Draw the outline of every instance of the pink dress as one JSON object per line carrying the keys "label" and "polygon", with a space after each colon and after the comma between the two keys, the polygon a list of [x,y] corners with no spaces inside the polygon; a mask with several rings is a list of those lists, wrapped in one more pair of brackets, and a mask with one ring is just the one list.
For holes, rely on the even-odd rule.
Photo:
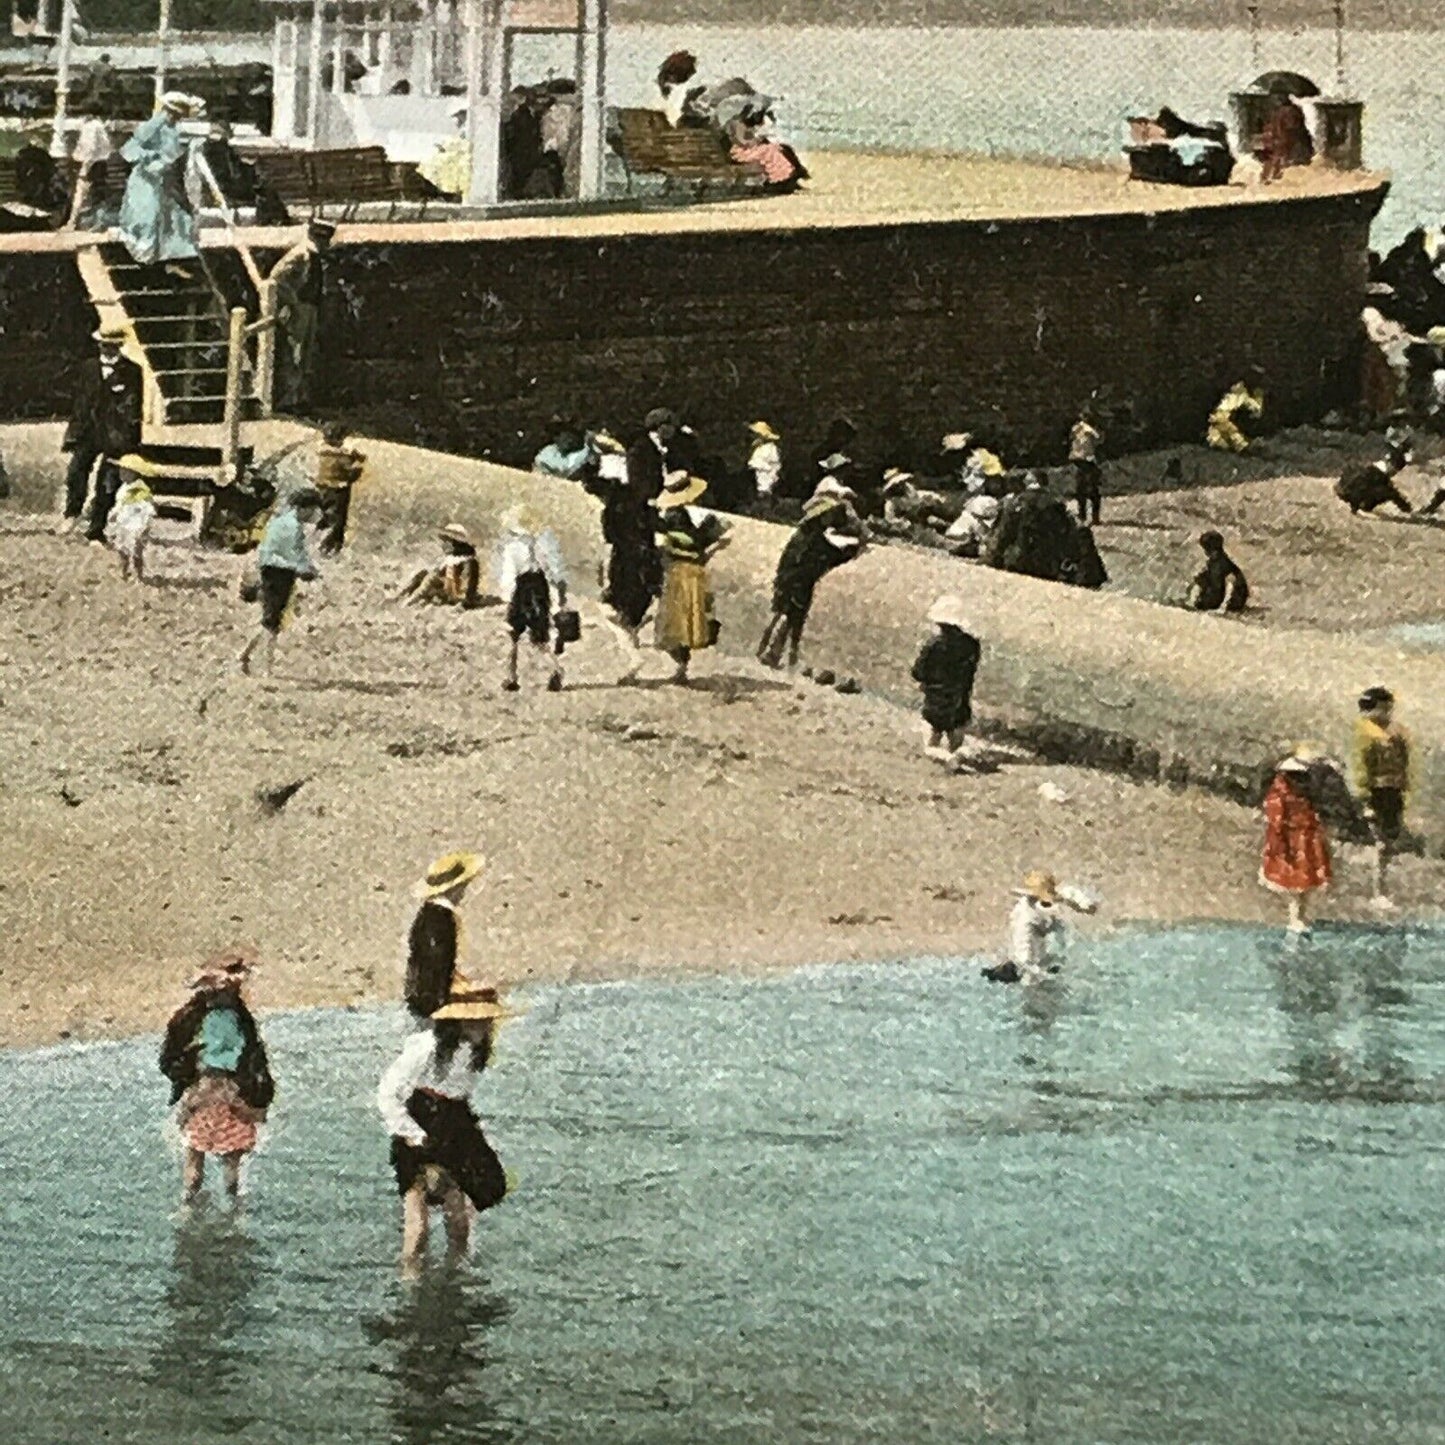
{"label": "pink dress", "polygon": [[1332,872],[1328,843],[1317,812],[1302,787],[1292,782],[1288,774],[1277,773],[1264,800],[1266,823],[1261,879],[1265,886],[1277,892],[1302,894],[1325,887],[1331,882]]}

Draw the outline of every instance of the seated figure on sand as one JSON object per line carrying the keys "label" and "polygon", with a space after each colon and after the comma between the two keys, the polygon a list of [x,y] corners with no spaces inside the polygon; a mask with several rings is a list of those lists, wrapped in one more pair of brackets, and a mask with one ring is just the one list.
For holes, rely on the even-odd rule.
{"label": "seated figure on sand", "polygon": [[1242,570],[1226,552],[1222,535],[1216,531],[1207,531],[1199,536],[1199,544],[1205,555],[1205,564],[1191,582],[1187,603],[1193,610],[1238,613],[1245,609],[1250,595],[1248,583]]}
{"label": "seated figure on sand", "polygon": [[395,599],[411,604],[432,603],[448,606],[476,607],[479,600],[480,567],[476,548],[467,529],[460,522],[451,522],[441,529],[438,536],[445,550],[438,560],[413,572]]}
{"label": "seated figure on sand", "polygon": [[1370,464],[1355,464],[1346,469],[1334,487],[1335,495],[1348,505],[1352,514],[1370,513],[1382,505],[1389,504],[1406,515],[1412,511],[1412,505],[1398,488],[1396,478],[1412,458],[1408,435],[1403,430],[1393,429],[1386,436],[1386,456]]}
{"label": "seated figure on sand", "polygon": [[914,473],[893,466],[884,472],[882,494],[884,502],[882,530],[898,535],[907,535],[911,528],[921,526],[942,530],[956,521],[962,510],[964,499],[960,494],[951,495],[919,487]]}

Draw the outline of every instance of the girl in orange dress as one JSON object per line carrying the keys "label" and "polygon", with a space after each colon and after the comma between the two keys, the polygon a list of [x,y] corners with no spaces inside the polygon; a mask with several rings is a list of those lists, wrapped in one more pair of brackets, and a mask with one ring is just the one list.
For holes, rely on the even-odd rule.
{"label": "girl in orange dress", "polygon": [[1289,932],[1302,933],[1309,931],[1304,909],[1308,895],[1329,885],[1332,875],[1330,852],[1325,832],[1311,795],[1311,772],[1315,764],[1323,761],[1296,752],[1280,763],[1263,802],[1266,829],[1260,879],[1267,888],[1289,897]]}

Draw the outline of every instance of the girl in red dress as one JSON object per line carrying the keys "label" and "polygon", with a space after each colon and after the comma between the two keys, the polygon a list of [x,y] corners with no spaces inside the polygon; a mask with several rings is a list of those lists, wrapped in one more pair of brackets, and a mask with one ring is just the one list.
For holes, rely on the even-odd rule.
{"label": "girl in red dress", "polygon": [[1288,930],[1295,934],[1309,931],[1304,907],[1308,895],[1329,885],[1332,875],[1330,853],[1325,832],[1311,795],[1311,774],[1314,766],[1325,762],[1297,751],[1280,763],[1263,802],[1266,827],[1260,882],[1273,891],[1287,895],[1289,902]]}

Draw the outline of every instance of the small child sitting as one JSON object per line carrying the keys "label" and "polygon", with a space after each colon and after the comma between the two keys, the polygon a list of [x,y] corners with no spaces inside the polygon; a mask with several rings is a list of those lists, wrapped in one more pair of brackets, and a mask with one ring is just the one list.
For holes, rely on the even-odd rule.
{"label": "small child sitting", "polygon": [[989,980],[1008,983],[1022,982],[1032,984],[1060,971],[1059,955],[1066,936],[1067,928],[1055,908],[1061,903],[1079,912],[1090,914],[1097,912],[1098,900],[1085,890],[1072,885],[1061,885],[1052,873],[1034,871],[1026,876],[1009,916],[1007,957],[1002,964],[985,967],[981,972]]}
{"label": "small child sitting", "polygon": [[438,535],[446,551],[437,562],[414,571],[397,596],[397,600],[412,604],[433,603],[446,606],[473,607],[479,605],[480,566],[476,548],[466,528],[458,522],[453,522],[440,529]]}
{"label": "small child sitting", "polygon": [[[912,678],[922,686],[924,696],[922,714],[930,730],[928,753],[946,762],[953,761],[964,740],[964,728],[971,719],[971,697],[981,653],[979,641],[968,632],[961,600],[953,595],[940,597],[927,615],[935,630],[920,652],[912,670]],[[947,752],[941,751],[946,741]]]}
{"label": "small child sitting", "polygon": [[142,480],[132,479],[122,485],[108,522],[111,543],[120,557],[122,578],[129,581],[132,577],[139,583],[145,582],[144,565],[145,548],[156,514],[152,491]]}

